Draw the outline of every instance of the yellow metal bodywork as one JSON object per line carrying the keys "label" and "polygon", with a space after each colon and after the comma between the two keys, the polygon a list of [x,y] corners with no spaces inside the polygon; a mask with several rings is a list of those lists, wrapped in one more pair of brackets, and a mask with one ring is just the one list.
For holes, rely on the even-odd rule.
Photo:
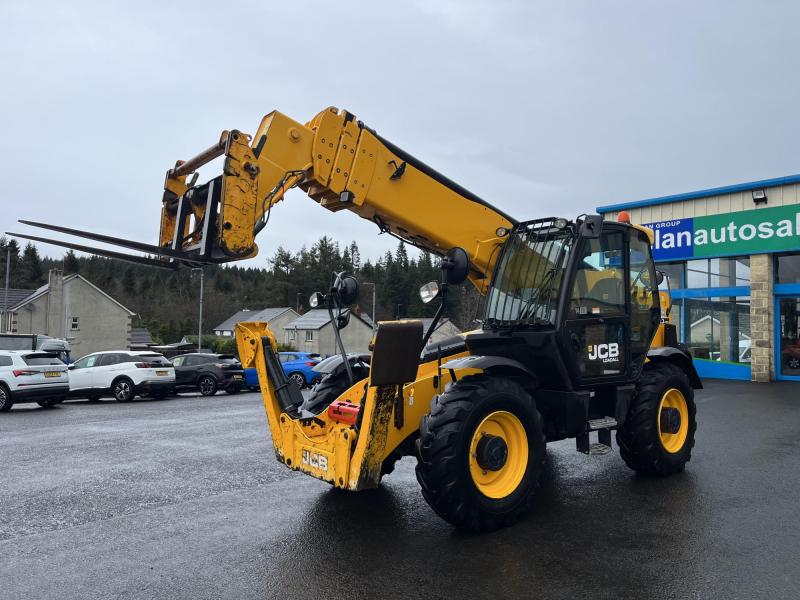
{"label": "yellow metal bodywork", "polygon": [[[433,361],[421,364],[414,382],[402,386],[403,424],[398,428],[394,418],[397,390],[389,387],[372,386],[366,381],[359,382],[341,395],[338,399],[363,406],[361,428],[368,435],[360,435],[354,426],[333,421],[325,410],[313,419],[294,418],[281,411],[274,388],[267,375],[262,339],[266,340],[277,352],[277,343],[267,324],[259,322],[237,323],[236,334],[238,351],[243,366],[256,368],[277,459],[289,467],[328,482],[337,487],[354,491],[375,487],[379,484],[381,465],[403,442],[418,430],[421,417],[429,412],[431,399],[451,381],[451,374],[446,370],[442,372],[442,381],[434,382],[437,375],[437,362]],[[478,372],[473,369],[461,369],[456,372],[457,378]],[[467,352],[447,357],[450,359],[465,356]]]}
{"label": "yellow metal bodywork", "polygon": [[666,432],[659,429],[660,439],[662,445],[667,452],[673,454],[678,452],[683,448],[688,436],[689,424],[689,415],[687,402],[682,392],[674,387],[666,390],[661,399],[658,412],[658,421],[660,429],[662,408],[672,408],[678,410],[680,417],[680,425],[678,431],[675,433]]}
{"label": "yellow metal bodywork", "polygon": [[[220,142],[192,165],[200,165],[219,155],[225,156],[223,189],[214,245],[225,254],[225,261],[253,257],[257,252],[255,237],[259,230],[256,224],[265,220],[273,206],[282,200],[289,189],[298,186],[323,207],[333,211],[348,210],[413,244],[440,255],[455,247],[463,247],[469,255],[472,271],[469,277],[481,292],[485,289],[502,240],[495,232],[500,228],[511,228],[511,220],[492,207],[464,196],[467,192],[404,161],[370,130],[362,125],[349,113],[330,107],[317,114],[310,122],[303,124],[275,111],[264,117],[253,137],[238,131],[223,132]],[[167,174],[162,212],[160,242],[165,247],[175,238],[177,199],[186,189],[186,174],[179,174],[180,161]],[[180,247],[189,247],[195,241],[188,226],[178,237],[184,240]],[[204,206],[199,204],[190,207],[194,223],[202,221]]]}
{"label": "yellow metal bodywork", "polygon": [[[485,417],[478,426],[472,436],[470,445],[469,468],[471,477],[476,487],[481,493],[490,498],[499,499],[507,497],[515,491],[523,479],[528,464],[529,456],[528,438],[524,427],[519,419],[513,414],[507,411],[494,411]],[[504,465],[498,471],[491,471],[483,469],[478,462],[477,453],[479,441],[486,435],[497,436],[504,440],[507,447],[507,457]]]}

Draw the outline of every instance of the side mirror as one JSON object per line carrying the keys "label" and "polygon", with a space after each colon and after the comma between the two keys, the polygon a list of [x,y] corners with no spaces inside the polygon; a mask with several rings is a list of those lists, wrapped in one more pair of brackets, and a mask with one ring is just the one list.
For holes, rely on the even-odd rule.
{"label": "side mirror", "polygon": [[68,370],[73,370],[77,367],[73,364],[69,364],[68,366]]}
{"label": "side mirror", "polygon": [[580,226],[580,236],[590,239],[596,239],[600,237],[602,228],[602,215],[586,215]]}
{"label": "side mirror", "polygon": [[425,304],[429,303],[439,297],[441,290],[439,283],[435,281],[431,281],[421,286],[419,290],[421,301]]}
{"label": "side mirror", "polygon": [[447,284],[457,285],[466,280],[469,273],[470,263],[467,253],[463,248],[455,247],[448,251],[442,259],[441,263],[441,267],[444,272],[444,279]]}
{"label": "side mirror", "polygon": [[341,305],[346,306],[353,304],[356,300],[358,296],[358,282],[354,277],[343,273],[336,274],[333,289],[338,293]]}
{"label": "side mirror", "polygon": [[314,292],[309,298],[309,306],[312,308],[317,308],[323,305],[325,300],[324,295],[319,292]]}
{"label": "side mirror", "polygon": [[662,271],[656,271],[656,277],[657,285],[660,286],[663,282],[665,278],[665,273]]}

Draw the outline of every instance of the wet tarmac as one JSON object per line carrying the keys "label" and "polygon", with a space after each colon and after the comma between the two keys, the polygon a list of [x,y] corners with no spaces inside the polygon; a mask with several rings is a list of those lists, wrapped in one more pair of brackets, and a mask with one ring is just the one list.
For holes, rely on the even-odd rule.
{"label": "wet tarmac", "polygon": [[698,395],[699,440],[686,473],[665,480],[635,477],[616,454],[589,458],[574,452],[574,441],[549,445],[548,469],[535,513],[513,528],[482,536],[461,534],[437,518],[422,500],[413,473],[414,459],[405,458],[380,490],[356,494],[337,492],[322,483],[290,471],[275,462],[259,397],[253,394],[209,398],[191,397],[128,404],[72,402],[50,411],[26,404],[0,416],[0,598],[256,598],[596,598],[800,598],[800,387],[792,383],[763,385],[712,382]]}

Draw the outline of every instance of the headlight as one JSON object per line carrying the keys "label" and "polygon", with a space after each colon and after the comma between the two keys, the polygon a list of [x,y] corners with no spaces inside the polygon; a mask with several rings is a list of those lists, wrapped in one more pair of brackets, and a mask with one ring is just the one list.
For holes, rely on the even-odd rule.
{"label": "headlight", "polygon": [[439,283],[435,281],[431,281],[421,286],[419,292],[422,302],[426,304],[432,301],[437,298],[440,292],[440,288]]}

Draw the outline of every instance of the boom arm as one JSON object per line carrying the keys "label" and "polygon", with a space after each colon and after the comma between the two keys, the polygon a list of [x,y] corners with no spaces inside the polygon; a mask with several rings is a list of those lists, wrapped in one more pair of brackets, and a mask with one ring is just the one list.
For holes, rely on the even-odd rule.
{"label": "boom arm", "polygon": [[[153,257],[128,255],[45,238],[26,237],[136,262],[170,267],[226,262],[254,257],[259,252],[254,238],[267,225],[272,207],[293,187],[300,187],[316,202],[331,211],[349,210],[377,225],[382,232],[388,232],[420,248],[440,255],[457,246],[466,249],[471,261],[470,279],[481,292],[485,290],[504,230],[513,227],[515,220],[386,140],[345,111],[330,107],[319,113],[306,126],[276,111],[264,117],[254,136],[235,130],[223,132],[218,143],[187,161],[180,161],[166,173],[159,240],[157,246],[51,225],[22,221],[28,224],[150,253]],[[195,185],[197,168],[220,156],[224,157],[223,173],[203,184]]]}
{"label": "boom arm", "polygon": [[[498,228],[511,228],[514,220],[387,141],[355,119],[352,114],[332,107],[320,112],[306,126],[277,111],[265,116],[253,137],[238,131],[224,132],[218,144],[186,162],[179,161],[167,174],[163,202],[160,242],[162,248],[196,253],[201,261],[220,262],[252,257],[257,253],[255,237],[266,224],[273,206],[282,200],[289,188],[298,186],[323,207],[332,211],[349,210],[377,224],[382,232],[389,232],[416,246],[440,255],[455,246],[463,247],[470,256],[473,268],[471,279],[477,284],[490,273],[496,247],[501,241],[497,233]],[[199,167],[219,156],[224,156],[223,175],[206,184],[209,188],[187,186],[186,178]]]}

